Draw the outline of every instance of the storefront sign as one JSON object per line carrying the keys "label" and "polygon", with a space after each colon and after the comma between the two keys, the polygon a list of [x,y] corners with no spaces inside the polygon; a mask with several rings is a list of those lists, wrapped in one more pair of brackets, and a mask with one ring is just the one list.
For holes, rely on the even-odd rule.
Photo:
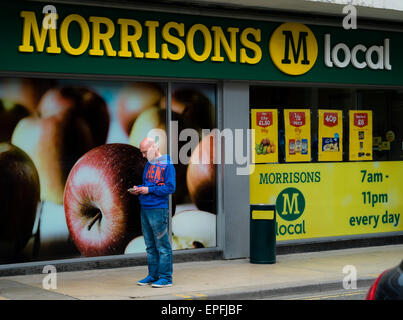
{"label": "storefront sign", "polygon": [[318,127],[318,161],[342,161],[343,149],[343,130],[342,115],[342,111],[338,110],[318,110],[318,116],[319,120]]}
{"label": "storefront sign", "polygon": [[[331,34],[325,34],[325,65],[330,68],[334,67],[345,68],[351,63],[356,69],[362,69],[367,67],[374,70],[383,69],[388,70],[392,70],[392,67],[390,63],[390,39],[385,38],[382,45],[373,45],[368,48],[361,44],[357,44],[351,49],[344,43],[338,43],[331,49]],[[361,54],[363,56],[361,62],[357,57]],[[341,60],[339,52],[342,52],[343,57]]]}
{"label": "storefront sign", "polygon": [[[210,17],[203,15],[180,14],[166,12],[119,9],[58,3],[54,5],[56,12],[52,18],[43,13],[45,2],[20,1],[3,4],[0,16],[1,53],[0,72],[33,72],[160,77],[181,77],[186,78],[285,81],[395,85],[403,85],[403,59],[397,59],[403,51],[402,33],[360,29],[353,32],[337,27],[322,26],[288,22],[281,23],[266,21]],[[54,20],[47,28],[43,28],[43,21]]]}
{"label": "storefront sign", "polygon": [[400,200],[400,196],[403,185],[403,173],[400,161],[392,162],[321,163],[256,165],[254,173],[250,177],[250,204],[275,204],[277,213],[276,234],[278,241],[365,234],[388,232],[403,231],[403,224],[402,220],[403,204]]}
{"label": "storefront sign", "polygon": [[363,110],[357,111],[349,110],[350,124],[349,147],[350,152],[349,155],[350,162],[352,160],[372,160],[373,155],[372,150],[373,137],[372,136],[372,111],[365,111]]}
{"label": "storefront sign", "polygon": [[[202,62],[208,59],[215,62],[224,62],[224,54],[230,62],[238,62],[237,47],[241,47],[239,51],[239,63],[257,64],[262,56],[260,48],[256,43],[248,40],[248,36],[254,37],[256,42],[260,37],[260,30],[249,28],[242,30],[238,28],[228,28],[226,32],[231,40],[228,41],[222,27],[216,26],[209,28],[202,24],[194,24],[185,32],[185,27],[183,23],[173,22],[162,24],[158,21],[148,20],[142,23],[134,19],[117,19],[117,23],[106,17],[91,16],[87,19],[78,14],[70,14],[60,21],[59,33],[54,29],[40,29],[35,12],[31,11],[21,11],[20,16],[23,20],[23,31],[22,44],[17,48],[21,52],[43,52],[46,38],[48,40],[47,53],[54,54],[60,54],[63,48],[65,53],[76,56],[86,54],[93,56],[103,56],[142,59],[182,60],[187,54],[193,61]],[[78,45],[72,45],[69,32],[73,25],[79,26],[80,39]],[[200,39],[196,36],[201,36],[204,43],[202,51],[197,50],[195,39]],[[146,50],[140,49],[139,43],[142,38],[147,38],[148,42]],[[164,40],[157,50],[157,31]],[[113,46],[111,40],[117,34],[120,40],[116,47]],[[254,51],[253,57],[247,55],[246,49]],[[106,27],[107,32],[101,32],[101,26]],[[237,38],[238,32],[241,40],[237,45]],[[35,46],[31,45],[33,37]]]}
{"label": "storefront sign", "polygon": [[270,39],[269,48],[271,58],[278,69],[287,74],[292,75],[300,75],[309,71],[315,64],[318,54],[318,45],[314,34],[306,25],[298,23],[284,23],[275,30]]}
{"label": "storefront sign", "polygon": [[255,130],[252,137],[254,149],[256,149],[252,153],[252,163],[273,163],[278,162],[278,113],[277,109],[251,109],[251,128]]}
{"label": "storefront sign", "polygon": [[311,137],[310,130],[311,132],[310,117],[310,110],[296,109],[285,109],[284,112],[285,134],[285,146],[286,162],[292,162],[311,161]]}

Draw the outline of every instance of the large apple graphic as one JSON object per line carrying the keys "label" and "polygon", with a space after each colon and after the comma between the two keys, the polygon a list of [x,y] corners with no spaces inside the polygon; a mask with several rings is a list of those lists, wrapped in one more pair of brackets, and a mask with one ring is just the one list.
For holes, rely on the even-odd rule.
{"label": "large apple graphic", "polygon": [[141,234],[140,205],[137,196],[130,194],[127,190],[134,185],[142,184],[142,176],[146,160],[142,156],[139,149],[127,144],[113,143],[115,144],[106,144],[95,148],[88,152],[79,159],[72,169],[67,180],[64,195],[64,206],[67,225],[72,239],[80,253],[84,256],[96,256],[116,254],[123,254],[127,245],[132,239]]}
{"label": "large apple graphic", "polygon": [[3,262],[12,261],[17,255],[26,245],[31,235],[36,215],[38,204],[40,200],[40,191],[39,176],[33,162],[26,153],[19,148],[8,143],[0,143],[0,217],[1,221],[0,226],[0,260]]}
{"label": "large apple graphic", "polygon": [[14,102],[10,100],[0,99],[0,142],[10,142],[12,135],[13,131],[17,124],[21,119],[30,115],[30,113],[28,109],[20,104]]}
{"label": "large apple graphic", "polygon": [[[64,87],[49,90],[40,101],[37,114],[24,118],[17,124],[12,137],[12,143],[18,146],[29,154],[39,172],[41,187],[41,199],[53,202],[62,205],[64,187],[68,175],[75,162],[86,152],[98,145],[105,143],[109,122],[109,117],[104,100],[90,90],[84,88]],[[93,113],[95,120],[90,119]]]}
{"label": "large apple graphic", "polygon": [[136,82],[121,90],[117,99],[117,112],[118,118],[124,132],[128,135],[130,134],[133,124],[141,112],[151,107],[158,106],[160,105],[160,100],[163,100],[164,92],[157,84],[144,82]]}
{"label": "large apple graphic", "polygon": [[216,246],[216,215],[208,212],[197,210],[185,210],[176,214],[172,219],[172,246],[173,250],[195,248],[213,247]]}
{"label": "large apple graphic", "polygon": [[38,171],[40,178],[42,200],[51,201],[62,205],[64,186],[69,172],[78,158],[94,146],[88,127],[80,118],[76,118],[73,112],[68,111],[60,115],[55,115],[44,118],[33,116],[22,119],[15,128],[12,138],[12,143],[25,151],[32,159]]}
{"label": "large apple graphic", "polygon": [[192,153],[187,170],[186,181],[190,197],[192,201],[200,210],[216,213],[216,166],[214,162],[215,139],[213,133],[204,137],[199,143]]}

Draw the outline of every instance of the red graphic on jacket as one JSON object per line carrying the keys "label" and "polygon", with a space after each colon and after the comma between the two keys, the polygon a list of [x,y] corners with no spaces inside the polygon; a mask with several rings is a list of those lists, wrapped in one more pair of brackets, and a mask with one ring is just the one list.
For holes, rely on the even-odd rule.
{"label": "red graphic on jacket", "polygon": [[167,167],[163,166],[157,164],[153,164],[148,167],[148,170],[145,177],[146,181],[150,182],[159,186],[164,185],[165,185],[165,180],[163,174],[166,168]]}

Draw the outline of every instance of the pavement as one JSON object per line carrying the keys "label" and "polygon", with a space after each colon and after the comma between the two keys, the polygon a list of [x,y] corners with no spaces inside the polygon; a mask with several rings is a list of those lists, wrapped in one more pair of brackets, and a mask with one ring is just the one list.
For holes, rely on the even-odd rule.
{"label": "pavement", "polygon": [[172,287],[164,288],[141,287],[135,283],[147,274],[147,266],[138,266],[108,269],[65,272],[57,272],[56,288],[45,289],[43,283],[50,285],[48,274],[37,274],[0,277],[0,300],[69,300],[73,299],[88,300],[196,300],[205,299],[230,300],[244,299],[248,300],[302,293],[309,290],[317,292],[333,289],[343,289],[343,278],[345,283],[352,284],[349,280],[356,275],[357,281],[357,288],[368,287],[380,273],[387,269],[398,265],[403,258],[403,244],[316,252],[279,255],[275,264],[251,264],[249,259],[198,261],[174,263],[174,283]]}

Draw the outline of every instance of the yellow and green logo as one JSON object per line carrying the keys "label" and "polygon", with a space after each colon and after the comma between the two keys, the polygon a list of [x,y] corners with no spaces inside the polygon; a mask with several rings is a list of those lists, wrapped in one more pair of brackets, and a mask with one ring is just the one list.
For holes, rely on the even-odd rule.
{"label": "yellow and green logo", "polygon": [[305,199],[301,191],[295,188],[287,188],[280,192],[277,198],[276,203],[276,211],[280,216],[282,218],[287,221],[292,221],[298,219],[303,213],[305,209]]}
{"label": "yellow and green logo", "polygon": [[318,46],[316,38],[312,31],[305,25],[300,23],[284,23],[277,28],[272,35],[269,44],[269,50],[271,58],[276,67],[283,72],[290,75],[301,75],[309,71],[315,64],[318,54]]}

